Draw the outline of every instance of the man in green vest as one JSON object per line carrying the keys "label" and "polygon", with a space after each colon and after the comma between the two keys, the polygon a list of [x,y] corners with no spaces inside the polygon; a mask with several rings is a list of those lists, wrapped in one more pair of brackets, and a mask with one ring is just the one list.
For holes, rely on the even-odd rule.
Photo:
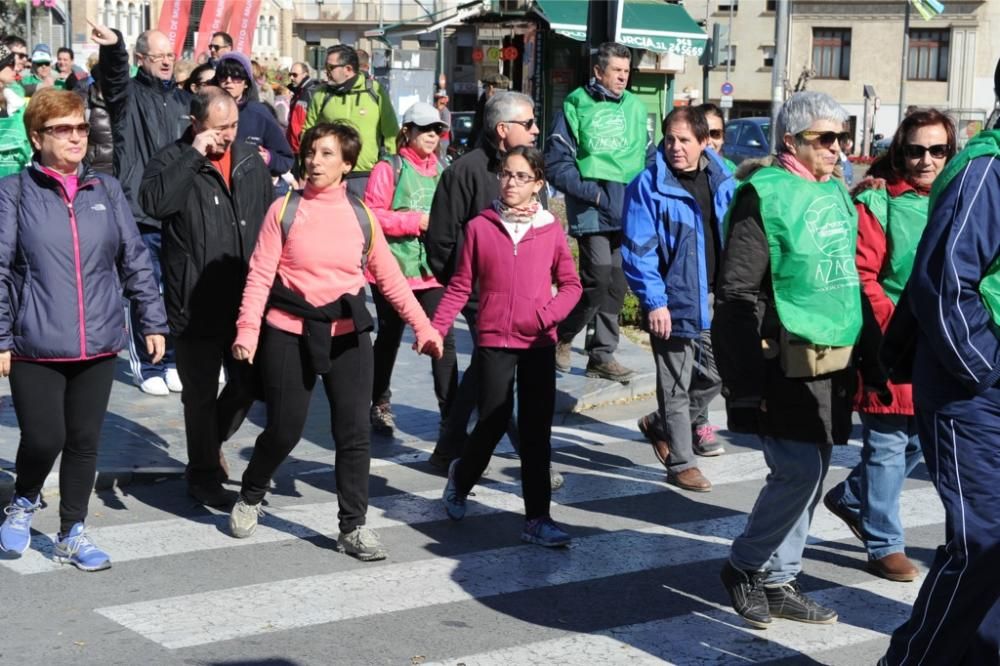
{"label": "man in green vest", "polygon": [[577,239],[579,250],[579,271],[584,290],[583,296],[571,314],[559,326],[556,365],[561,372],[570,371],[572,340],[593,320],[594,332],[587,342],[587,376],[628,383],[635,373],[614,359],[619,337],[618,319],[626,291],[621,254],[621,230],[625,188],[652,160],[655,150],[648,136],[646,107],[627,88],[632,53],[624,45],[608,42],[599,46],[593,80],[569,94],[556,118],[545,148],[546,169],[550,183],[565,195],[569,234]]}
{"label": "man in green vest", "polygon": [[347,175],[348,190],[363,199],[370,171],[384,153],[395,153],[395,141],[400,127],[388,93],[375,81],[368,77],[360,69],[358,53],[353,47],[341,44],[329,48],[327,52],[326,67],[328,83],[314,92],[306,114],[303,133],[316,124],[341,120],[348,121],[358,129],[362,142],[362,148],[353,171]]}
{"label": "man in green vest", "polygon": [[737,613],[752,627],[767,628],[775,617],[815,624],[833,624],[839,615],[805,595],[797,582],[813,512],[822,495],[822,487],[834,444],[846,444],[851,434],[853,400],[856,377],[849,358],[862,326],[860,283],[855,262],[858,215],[842,182],[831,177],[838,162],[846,111],[827,94],[809,91],[791,95],[777,117],[778,154],[751,173],[738,189],[729,209],[712,332],[716,360],[723,382],[730,431],[754,433],[762,438],[765,459],[770,471],[742,532],[735,540],[720,576]]}

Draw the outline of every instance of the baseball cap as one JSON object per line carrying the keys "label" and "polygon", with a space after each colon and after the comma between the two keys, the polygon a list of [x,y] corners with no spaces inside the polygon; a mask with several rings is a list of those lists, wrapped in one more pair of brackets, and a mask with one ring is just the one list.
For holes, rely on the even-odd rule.
{"label": "baseball cap", "polygon": [[449,124],[445,122],[441,119],[440,114],[436,108],[425,102],[416,102],[408,108],[403,115],[402,122],[403,125],[411,124],[417,126],[424,126],[436,124],[441,125],[446,129],[450,128]]}
{"label": "baseball cap", "polygon": [[52,59],[50,47],[47,44],[41,43],[35,46],[30,58],[33,64],[46,63],[51,63]]}

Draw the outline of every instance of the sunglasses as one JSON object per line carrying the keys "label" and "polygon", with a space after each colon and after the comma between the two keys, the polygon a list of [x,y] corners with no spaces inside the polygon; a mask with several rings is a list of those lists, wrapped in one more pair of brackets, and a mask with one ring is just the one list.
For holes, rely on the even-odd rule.
{"label": "sunglasses", "polygon": [[348,63],[343,63],[339,64],[326,64],[326,72],[332,72],[339,68],[346,67]]}
{"label": "sunglasses", "polygon": [[211,44],[207,47],[212,51],[217,51],[223,48],[227,45],[222,44],[222,45]]}
{"label": "sunglasses", "polygon": [[832,131],[824,132],[808,131],[799,132],[796,136],[800,139],[808,141],[816,140],[823,148],[830,148],[836,142],[842,145],[851,138],[850,132],[834,132]]}
{"label": "sunglasses", "polygon": [[59,140],[64,140],[68,139],[75,133],[85,138],[89,135],[90,124],[85,122],[80,124],[61,124],[41,127],[41,131],[46,133]]}
{"label": "sunglasses", "polygon": [[709,134],[710,138],[717,140],[722,139],[724,135],[724,131],[720,129],[710,129]]}
{"label": "sunglasses", "polygon": [[936,159],[941,159],[947,157],[950,151],[948,144],[938,144],[930,146],[925,146],[918,144],[905,144],[903,147],[903,152],[906,157],[910,159],[920,159],[924,157],[925,153],[929,152],[932,157]]}
{"label": "sunglasses", "polygon": [[447,131],[444,125],[434,123],[426,125],[410,125],[419,133],[433,132],[440,135]]}
{"label": "sunglasses", "polygon": [[513,120],[503,121],[509,124],[517,124],[523,127],[526,131],[530,131],[533,127],[535,123],[535,118],[524,120]]}

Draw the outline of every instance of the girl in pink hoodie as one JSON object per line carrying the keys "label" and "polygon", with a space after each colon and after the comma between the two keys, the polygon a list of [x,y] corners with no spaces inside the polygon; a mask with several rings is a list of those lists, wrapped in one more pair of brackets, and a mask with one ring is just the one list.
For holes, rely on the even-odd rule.
{"label": "girl in pink hoodie", "polygon": [[583,291],[562,227],[551,214],[540,207],[537,195],[545,183],[543,153],[532,147],[522,146],[507,152],[500,173],[500,199],[467,224],[459,263],[435,315],[433,325],[442,335],[447,333],[477,283],[480,303],[476,352],[480,370],[479,419],[460,458],[451,463],[443,500],[448,516],[457,521],[465,515],[466,498],[486,468],[494,450],[503,435],[513,409],[515,373],[517,380],[521,470],[526,522],[520,538],[524,541],[550,547],[567,545],[571,539],[549,516],[551,489],[549,476],[551,423],[554,410],[556,325],[570,313]]}
{"label": "girl in pink hoodie", "polygon": [[[285,239],[280,217],[283,201],[276,201],[268,212],[252,256],[232,351],[237,360],[258,361],[267,411],[267,424],[255,444],[229,524],[231,534],[239,539],[253,534],[272,475],[301,438],[317,374],[321,379],[329,402],[336,450],[335,467],[339,509],[338,549],[366,562],[387,557],[375,531],[364,526],[368,500],[370,449],[368,414],[373,372],[370,318],[364,300],[366,243],[343,179],[356,163],[361,143],[357,132],[350,124],[320,124],[307,131],[302,141],[306,187]],[[374,226],[367,266],[385,297],[416,332],[416,348],[435,357],[440,356],[442,343],[408,286],[378,226]]]}

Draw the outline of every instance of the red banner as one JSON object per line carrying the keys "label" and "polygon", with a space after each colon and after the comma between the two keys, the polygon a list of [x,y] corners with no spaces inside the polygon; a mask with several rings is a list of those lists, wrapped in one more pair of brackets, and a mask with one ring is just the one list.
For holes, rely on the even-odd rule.
{"label": "red banner", "polygon": [[227,29],[231,16],[234,3],[226,0],[206,0],[202,11],[195,50],[195,60],[199,58],[204,54],[213,55],[207,52],[212,35],[217,32],[222,32]]}
{"label": "red banner", "polygon": [[247,0],[239,10],[232,15],[227,32],[234,38],[234,51],[239,51],[248,56],[252,54],[254,34],[259,14],[261,0]]}
{"label": "red banner", "polygon": [[190,0],[165,0],[162,6],[158,26],[158,30],[166,34],[173,45],[174,54],[179,58],[181,57],[189,23],[191,4]]}

